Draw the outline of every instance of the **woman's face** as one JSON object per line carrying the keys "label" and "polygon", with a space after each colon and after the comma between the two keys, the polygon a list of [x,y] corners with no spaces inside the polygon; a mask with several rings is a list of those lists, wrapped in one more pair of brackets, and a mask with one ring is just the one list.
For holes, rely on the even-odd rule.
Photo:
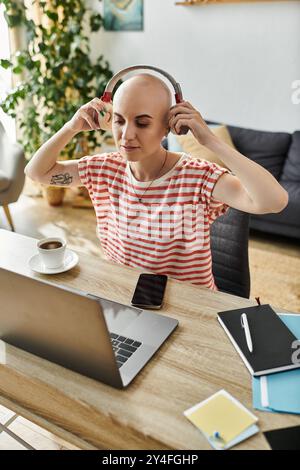
{"label": "woman's face", "polygon": [[160,147],[163,138],[167,132],[167,124],[169,109],[169,103],[165,106],[160,96],[153,92],[149,89],[147,93],[143,93],[139,90],[125,90],[120,96],[115,95],[113,106],[112,131],[116,145],[119,151],[124,158],[130,161],[139,161],[156,154]]}

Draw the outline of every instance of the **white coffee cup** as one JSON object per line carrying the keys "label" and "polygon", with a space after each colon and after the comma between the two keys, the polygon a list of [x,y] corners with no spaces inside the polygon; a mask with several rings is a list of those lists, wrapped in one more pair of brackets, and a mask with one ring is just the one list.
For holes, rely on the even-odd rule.
{"label": "white coffee cup", "polygon": [[42,262],[46,268],[58,268],[63,265],[65,254],[66,246],[66,242],[64,239],[57,237],[53,237],[49,238],[45,238],[40,240],[37,244],[38,249]]}

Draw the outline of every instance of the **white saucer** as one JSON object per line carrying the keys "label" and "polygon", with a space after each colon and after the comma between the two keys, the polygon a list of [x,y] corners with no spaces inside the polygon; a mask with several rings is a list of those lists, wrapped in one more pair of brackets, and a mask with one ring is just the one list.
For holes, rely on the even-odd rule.
{"label": "white saucer", "polygon": [[30,258],[29,263],[30,268],[34,271],[39,273],[46,274],[55,274],[64,272],[69,270],[77,264],[79,259],[77,254],[70,249],[66,249],[64,263],[60,267],[56,268],[46,268],[42,262],[39,253],[36,254]]}

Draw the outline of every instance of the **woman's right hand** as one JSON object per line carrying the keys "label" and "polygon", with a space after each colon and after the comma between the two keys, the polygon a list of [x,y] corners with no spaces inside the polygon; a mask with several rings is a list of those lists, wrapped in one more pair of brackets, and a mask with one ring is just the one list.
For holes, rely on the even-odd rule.
{"label": "woman's right hand", "polygon": [[105,115],[106,104],[98,98],[95,98],[90,101],[79,108],[76,112],[72,118],[67,124],[70,130],[77,133],[84,131],[98,130],[101,129],[99,122],[101,118],[99,112],[103,111]]}

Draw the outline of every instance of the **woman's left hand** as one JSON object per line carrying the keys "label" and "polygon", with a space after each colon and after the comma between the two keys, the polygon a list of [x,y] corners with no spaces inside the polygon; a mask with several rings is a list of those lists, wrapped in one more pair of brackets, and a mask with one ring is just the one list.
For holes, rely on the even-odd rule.
{"label": "woman's left hand", "polygon": [[205,122],[200,113],[187,101],[183,101],[175,105],[170,108],[169,119],[169,126],[171,131],[179,135],[180,128],[183,126],[187,126],[191,131],[200,144],[205,145],[207,144],[207,142],[215,137]]}

